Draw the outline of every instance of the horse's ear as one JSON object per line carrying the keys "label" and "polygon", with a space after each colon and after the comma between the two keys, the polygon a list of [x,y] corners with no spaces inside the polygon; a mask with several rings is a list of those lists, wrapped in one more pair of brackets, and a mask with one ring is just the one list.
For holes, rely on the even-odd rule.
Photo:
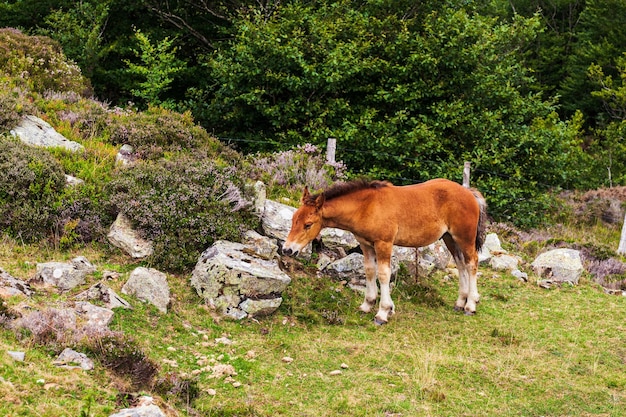
{"label": "horse's ear", "polygon": [[310,194],[307,186],[305,186],[302,197],[301,198],[301,204],[305,204],[306,200],[309,198]]}
{"label": "horse's ear", "polygon": [[316,198],[315,202],[315,206],[317,210],[321,209],[325,201],[325,198],[323,193],[320,193],[318,197]]}

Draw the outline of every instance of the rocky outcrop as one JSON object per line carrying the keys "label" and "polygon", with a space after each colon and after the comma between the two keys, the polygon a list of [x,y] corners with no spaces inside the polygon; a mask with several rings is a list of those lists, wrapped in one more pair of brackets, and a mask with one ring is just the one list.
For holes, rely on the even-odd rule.
{"label": "rocky outcrop", "polygon": [[35,116],[27,115],[22,120],[18,126],[11,130],[11,134],[17,137],[23,142],[30,145],[44,147],[61,147],[69,150],[75,152],[84,150],[84,147],[79,143],[69,140],[59,133],[49,124],[43,120]]}
{"label": "rocky outcrop", "polygon": [[76,257],[70,263],[54,262],[41,263],[37,264],[37,272],[32,281],[38,282],[58,288],[61,291],[67,291],[86,282],[86,276],[94,272],[95,268],[85,257]]}
{"label": "rocky outcrop", "polygon": [[291,281],[290,277],[280,270],[277,261],[255,256],[253,247],[237,243],[219,241],[202,253],[192,273],[191,284],[200,296],[204,298],[209,304],[224,314],[239,319],[249,316],[270,314],[279,307],[282,301],[281,295]]}

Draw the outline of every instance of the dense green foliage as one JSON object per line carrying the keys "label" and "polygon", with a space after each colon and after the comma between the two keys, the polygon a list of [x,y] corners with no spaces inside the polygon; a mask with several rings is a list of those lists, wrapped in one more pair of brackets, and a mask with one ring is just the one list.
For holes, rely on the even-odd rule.
{"label": "dense green foliage", "polygon": [[377,0],[200,2],[147,0],[87,0],[83,2],[15,0],[0,3],[0,24],[54,37],[90,79],[99,98],[122,106],[134,99],[139,109],[159,106],[189,112],[204,128],[245,151],[282,151],[308,142],[321,147],[330,135],[338,139],[338,155],[352,175],[367,175],[399,183],[416,182],[439,176],[460,180],[464,160],[473,162],[472,184],[485,191],[494,217],[527,226],[538,223],[549,205],[548,191],[557,189],[586,188],[623,183],[626,174],[619,156],[623,136],[598,90],[597,77],[591,77],[590,68],[601,77],[619,78],[618,60],[626,47],[624,2],[616,0],[580,0],[400,1],[391,5]]}

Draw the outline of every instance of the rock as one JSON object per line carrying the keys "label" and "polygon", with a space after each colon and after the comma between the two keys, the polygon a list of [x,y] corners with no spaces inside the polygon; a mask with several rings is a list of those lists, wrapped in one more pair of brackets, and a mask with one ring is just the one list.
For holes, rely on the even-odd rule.
{"label": "rock", "polygon": [[123,409],[116,413],[109,416],[110,417],[167,417],[163,412],[157,405],[152,404],[150,405],[145,405],[133,408]]}
{"label": "rock", "polygon": [[496,233],[490,233],[485,236],[485,241],[481,250],[479,253],[479,263],[486,262],[490,260],[492,256],[500,254],[505,254],[508,252],[502,248],[500,240]]}
{"label": "rock", "polygon": [[279,308],[282,302],[282,297],[276,297],[278,298],[264,299],[254,300],[249,298],[243,301],[239,306],[240,309],[247,313],[250,317],[263,316],[270,315]]}
{"label": "rock", "polygon": [[77,295],[75,299],[82,300],[98,300],[104,302],[108,309],[120,308],[132,309],[131,305],[103,282],[99,282],[91,287],[87,290]]}
{"label": "rock", "polygon": [[[248,315],[240,304],[247,299],[258,300],[265,300],[276,299],[276,306],[280,306],[280,296],[291,280],[278,266],[278,262],[256,257],[246,253],[244,245],[225,241],[217,241],[214,245],[202,253],[192,273],[191,284],[201,297],[224,314],[237,318],[244,317]],[[269,313],[267,309],[263,309],[265,314]],[[252,306],[252,302],[243,306]]]}
{"label": "rock", "polygon": [[22,120],[18,126],[11,130],[11,135],[18,137],[23,142],[30,145],[44,147],[61,147],[69,150],[75,152],[84,150],[84,147],[79,143],[69,140],[60,134],[49,124],[43,120],[33,115],[27,115]]}
{"label": "rock", "polygon": [[94,362],[90,359],[84,353],[80,353],[73,350],[69,348],[65,348],[53,363],[55,366],[73,369],[94,370]]}
{"label": "rock", "polygon": [[267,196],[266,185],[260,181],[256,181],[252,187],[254,194],[254,213],[261,218],[263,217],[265,210],[265,204],[267,200],[266,194]]}
{"label": "rock", "polygon": [[119,213],[114,223],[113,223],[107,236],[110,243],[119,248],[132,257],[132,258],[139,259],[147,257],[153,254],[154,250],[151,242],[140,237],[138,233],[132,229],[130,222],[123,213]]}
{"label": "rock", "polygon": [[341,247],[347,251],[351,249],[355,248],[359,246],[358,242],[352,233],[344,230],[333,228],[325,228],[320,232],[321,239],[324,246],[332,250]]}
{"label": "rock", "polygon": [[523,272],[519,270],[513,270],[511,273],[513,276],[524,282],[527,282],[528,280],[528,274]]}
{"label": "rock", "polygon": [[170,302],[170,290],[167,282],[167,278],[165,274],[155,269],[142,267],[137,267],[131,274],[128,280],[122,289],[122,293],[134,296],[139,299],[150,303],[156,306],[162,313],[167,313],[167,308]]}
{"label": "rock", "polygon": [[295,360],[294,359],[288,356],[286,356],[281,359],[283,361],[281,362],[287,363],[291,363]]}
{"label": "rock", "polygon": [[72,259],[71,263],[51,262],[37,264],[37,271],[33,281],[42,281],[44,284],[51,285],[62,291],[67,291],[77,286],[85,283],[87,275],[95,271],[95,268],[83,257]]}
{"label": "rock", "polygon": [[1,268],[0,269],[0,298],[6,298],[14,296],[31,296],[33,292],[29,284],[12,276]]}
{"label": "rock", "polygon": [[134,155],[134,148],[128,144],[124,144],[117,153],[116,158],[116,164],[127,165],[132,165],[136,159]]}
{"label": "rock", "polygon": [[250,230],[245,233],[244,236],[245,251],[253,255],[269,260],[274,259],[278,257],[278,246],[276,240],[263,236],[256,232]]}
{"label": "rock", "polygon": [[345,257],[337,260],[326,267],[325,272],[326,272],[333,277],[339,279],[344,279],[352,283],[361,282],[363,286],[365,281],[364,274],[364,256],[359,253],[352,253]]}
{"label": "rock", "polygon": [[554,249],[539,255],[531,264],[536,274],[545,279],[544,281],[552,283],[560,283],[567,282],[576,285],[583,271],[583,266],[581,260],[579,251],[571,249]]}
{"label": "rock", "polygon": [[25,359],[25,354],[24,352],[12,351],[7,351],[8,355],[16,361],[21,362],[23,362]]}
{"label": "rock", "polygon": [[514,271],[518,269],[519,261],[517,257],[510,255],[502,254],[492,256],[489,260],[489,263],[492,269],[497,270]]}
{"label": "rock", "polygon": [[75,306],[75,310],[78,315],[87,321],[85,325],[98,328],[107,328],[113,318],[114,312],[107,308],[99,307],[87,302],[77,302]]}
{"label": "rock", "polygon": [[67,174],[65,174],[66,181],[67,185],[72,186],[78,186],[84,184],[84,180],[77,178]]}
{"label": "rock", "polygon": [[330,374],[328,375],[333,376],[337,376],[342,374],[342,371],[340,370],[334,370],[328,373]]}

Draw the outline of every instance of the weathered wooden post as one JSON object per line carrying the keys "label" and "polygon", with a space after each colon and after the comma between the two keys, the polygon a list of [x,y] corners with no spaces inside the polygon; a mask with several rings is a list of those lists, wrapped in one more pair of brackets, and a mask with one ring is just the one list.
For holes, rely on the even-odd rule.
{"label": "weathered wooden post", "polygon": [[335,163],[336,147],[336,139],[334,138],[328,138],[327,143],[327,153],[326,157],[327,163],[333,164]]}
{"label": "weathered wooden post", "polygon": [[463,186],[467,188],[471,187],[470,186],[470,176],[471,162],[467,161],[466,160],[464,164],[463,175]]}

